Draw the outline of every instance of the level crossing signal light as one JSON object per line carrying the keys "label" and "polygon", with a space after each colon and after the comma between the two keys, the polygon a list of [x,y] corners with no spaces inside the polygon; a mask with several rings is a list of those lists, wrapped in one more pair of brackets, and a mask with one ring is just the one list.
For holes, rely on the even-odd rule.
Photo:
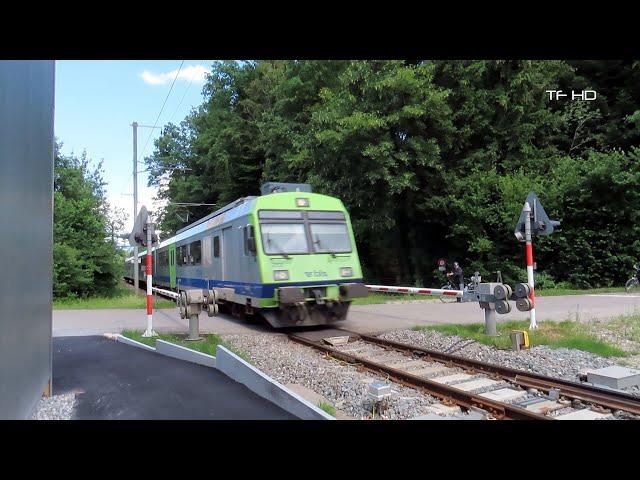
{"label": "level crossing signal light", "polygon": [[526,201],[530,207],[531,212],[522,211],[514,233],[517,239],[522,242],[526,241],[525,234],[525,224],[528,215],[531,223],[531,235],[551,235],[555,230],[559,231],[560,221],[550,219],[541,204],[538,198],[534,192],[529,192]]}

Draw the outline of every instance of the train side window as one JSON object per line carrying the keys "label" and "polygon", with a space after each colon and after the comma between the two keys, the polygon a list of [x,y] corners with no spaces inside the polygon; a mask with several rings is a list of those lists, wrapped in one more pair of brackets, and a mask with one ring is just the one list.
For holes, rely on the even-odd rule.
{"label": "train side window", "polygon": [[214,258],[219,258],[220,256],[220,238],[219,236],[215,236],[213,242],[213,252]]}
{"label": "train side window", "polygon": [[189,264],[188,263],[188,254],[187,247],[188,246],[184,245],[177,248],[177,264],[181,266]]}
{"label": "train side window", "polygon": [[202,255],[201,240],[190,243],[190,261],[192,265],[200,265],[201,263]]}

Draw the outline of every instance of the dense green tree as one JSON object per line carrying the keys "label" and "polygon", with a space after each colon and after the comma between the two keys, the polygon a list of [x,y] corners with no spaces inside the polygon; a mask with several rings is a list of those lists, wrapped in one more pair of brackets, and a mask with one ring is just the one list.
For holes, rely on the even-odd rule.
{"label": "dense green tree", "polygon": [[[149,159],[150,181],[160,187],[160,196],[171,202],[207,202],[221,206],[242,196],[258,194],[261,182],[277,180],[312,183],[315,191],[341,197],[350,212],[368,280],[431,285],[440,281],[434,263],[438,257],[461,261],[469,273],[477,268],[485,277],[500,269],[508,281],[523,280],[524,252],[512,233],[527,191],[537,191],[551,217],[563,219],[562,232],[536,241],[537,262],[549,281],[565,281],[579,286],[621,284],[638,249],[637,229],[638,142],[640,138],[640,66],[639,62],[583,61],[302,61],[216,62],[203,90],[205,102],[177,126],[168,124]],[[170,204],[161,215],[161,228],[167,235],[211,211],[211,207],[190,207],[188,212]],[[550,100],[546,90],[597,90],[597,101]]]}
{"label": "dense green tree", "polygon": [[111,233],[108,228],[108,206],[105,200],[104,184],[101,172],[101,164],[92,170],[84,152],[80,157],[62,155],[56,145],[54,161],[54,240],[53,251],[54,269],[54,297],[105,295],[112,293],[122,273],[122,259],[111,239]]}

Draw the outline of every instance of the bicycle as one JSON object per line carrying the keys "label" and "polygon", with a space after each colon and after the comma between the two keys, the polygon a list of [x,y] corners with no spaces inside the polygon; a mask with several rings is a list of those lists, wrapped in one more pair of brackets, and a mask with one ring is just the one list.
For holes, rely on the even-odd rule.
{"label": "bicycle", "polygon": [[[478,272],[475,272],[474,276],[464,279],[463,292],[473,292],[475,289],[477,284],[480,283],[481,277]],[[442,286],[441,289],[446,290],[459,290],[461,286],[455,285],[451,282],[451,278],[449,278],[448,283]],[[444,303],[452,303],[457,301],[459,297],[451,296],[446,296],[442,295],[438,298]]]}
{"label": "bicycle", "polygon": [[[625,285],[625,292],[628,293],[639,291],[640,291],[640,282],[637,277],[637,273],[627,281]],[[637,272],[638,268],[637,265],[634,265],[634,268]]]}

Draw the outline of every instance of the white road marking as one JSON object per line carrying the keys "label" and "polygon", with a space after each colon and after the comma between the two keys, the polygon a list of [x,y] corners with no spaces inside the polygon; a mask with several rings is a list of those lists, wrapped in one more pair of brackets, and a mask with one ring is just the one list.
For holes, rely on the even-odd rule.
{"label": "white road marking", "polygon": [[595,297],[602,297],[621,298],[640,298],[640,295],[624,294],[589,294],[586,296]]}

